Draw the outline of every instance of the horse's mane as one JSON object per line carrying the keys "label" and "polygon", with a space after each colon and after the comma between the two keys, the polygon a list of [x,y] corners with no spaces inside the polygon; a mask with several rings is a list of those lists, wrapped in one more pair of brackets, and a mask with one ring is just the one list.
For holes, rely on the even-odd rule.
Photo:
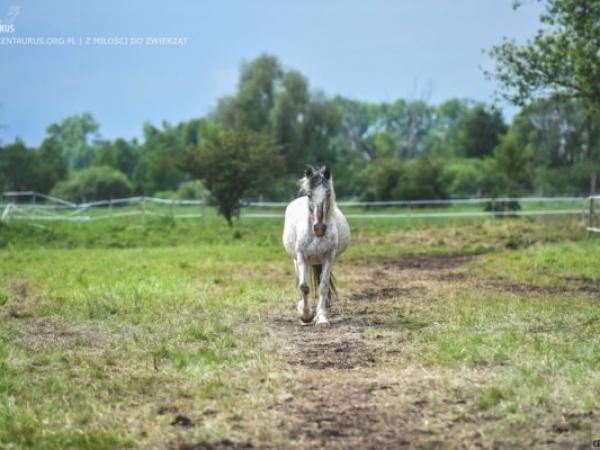
{"label": "horse's mane", "polygon": [[330,193],[330,200],[333,206],[335,203],[335,193],[333,179],[331,175],[328,181],[320,172],[315,172],[309,177],[305,176],[298,181],[300,185],[298,195],[300,197],[308,194],[310,190],[322,185],[329,189]]}

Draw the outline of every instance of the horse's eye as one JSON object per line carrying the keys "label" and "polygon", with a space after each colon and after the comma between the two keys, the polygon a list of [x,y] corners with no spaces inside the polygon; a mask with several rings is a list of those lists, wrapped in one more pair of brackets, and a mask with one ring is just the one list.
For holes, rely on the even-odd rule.
{"label": "horse's eye", "polygon": [[307,195],[309,199],[312,198],[312,193],[309,192]]}

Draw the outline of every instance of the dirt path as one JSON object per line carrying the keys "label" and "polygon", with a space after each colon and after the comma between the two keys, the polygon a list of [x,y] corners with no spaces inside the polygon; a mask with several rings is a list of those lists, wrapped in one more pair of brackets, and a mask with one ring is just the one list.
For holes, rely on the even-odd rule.
{"label": "dirt path", "polygon": [[[269,422],[262,425],[270,432],[274,430],[281,440],[263,445],[251,440],[243,442],[224,441],[180,448],[185,450],[256,449],[358,449],[362,450],[458,448],[462,449],[481,448],[589,448],[589,444],[572,445],[582,441],[581,431],[560,425],[571,412],[546,411],[538,429],[519,435],[511,434],[505,418],[479,406],[467,389],[493,387],[497,367],[463,367],[454,372],[443,364],[428,363],[420,358],[420,351],[427,342],[422,333],[444,321],[441,312],[450,292],[480,290],[510,291],[520,295],[560,295],[584,291],[600,297],[600,287],[587,283],[567,283],[560,287],[508,283],[504,280],[479,277],[465,270],[463,266],[478,256],[470,254],[444,255],[431,254],[342,262],[336,266],[337,278],[344,281],[340,297],[334,304],[329,328],[321,329],[301,325],[292,302],[270,322],[270,337],[277,350],[278,362],[274,368],[283,384],[284,394],[279,396],[269,411]],[[505,429],[500,438],[490,436],[489,429]]]}
{"label": "dirt path", "polygon": [[286,362],[294,376],[289,388],[291,394],[279,406],[287,419],[280,424],[290,439],[289,448],[376,449],[397,449],[414,447],[416,441],[429,447],[437,447],[444,444],[439,439],[440,434],[431,432],[433,427],[437,428],[445,424],[433,424],[425,406],[429,403],[423,394],[436,387],[436,376],[423,369],[394,367],[403,357],[400,336],[390,329],[399,327],[408,332],[428,325],[416,322],[394,309],[398,307],[395,300],[402,298],[405,302],[422,298],[425,288],[422,282],[429,270],[447,271],[471,257],[464,255],[445,259],[426,257],[413,257],[403,260],[380,260],[375,263],[364,264],[367,268],[358,273],[349,265],[339,265],[339,278],[352,279],[350,292],[344,292],[336,302],[331,319],[331,327],[322,330],[299,326],[297,318],[293,314],[272,324],[273,337],[282,344]]}
{"label": "dirt path", "polygon": [[[291,306],[285,318],[272,321],[272,337],[280,344],[283,369],[291,373],[286,395],[276,406],[281,418],[277,426],[288,438],[286,447],[292,449],[330,448],[339,449],[466,448],[515,448],[515,442],[503,443],[486,439],[484,431],[489,426],[501,425],[502,418],[488,415],[453,388],[453,381],[447,370],[415,363],[411,347],[411,334],[436,323],[414,322],[409,311],[428,307],[436,302],[443,301],[445,293],[467,283],[478,288],[523,291],[532,287],[525,285],[508,285],[488,280],[475,279],[461,270],[461,266],[473,259],[473,254],[406,256],[401,258],[372,260],[362,266],[366,269],[356,270],[357,264],[339,264],[338,277],[351,281],[334,306],[330,328],[318,330],[310,326],[300,326]],[[523,437],[517,441],[522,448],[546,447],[573,448],[568,436],[541,429],[540,435]],[[485,383],[489,374],[467,371],[460,383]]]}

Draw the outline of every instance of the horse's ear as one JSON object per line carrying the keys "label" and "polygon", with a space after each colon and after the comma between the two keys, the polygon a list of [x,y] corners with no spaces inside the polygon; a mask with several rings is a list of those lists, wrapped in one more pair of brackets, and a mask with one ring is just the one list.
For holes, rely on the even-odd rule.
{"label": "horse's ear", "polygon": [[307,164],[304,174],[306,178],[311,178],[315,171],[315,168],[312,166]]}
{"label": "horse's ear", "polygon": [[320,171],[325,178],[325,179],[329,180],[331,176],[331,174],[330,169],[326,166],[322,166],[324,167],[321,167]]}

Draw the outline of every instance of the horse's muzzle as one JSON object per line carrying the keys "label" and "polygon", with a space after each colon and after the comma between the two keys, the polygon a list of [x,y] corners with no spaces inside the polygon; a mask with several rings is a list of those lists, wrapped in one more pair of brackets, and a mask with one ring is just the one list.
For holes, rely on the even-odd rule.
{"label": "horse's muzzle", "polygon": [[321,237],[325,234],[327,227],[324,223],[318,223],[313,226],[313,229],[314,233],[317,237]]}

